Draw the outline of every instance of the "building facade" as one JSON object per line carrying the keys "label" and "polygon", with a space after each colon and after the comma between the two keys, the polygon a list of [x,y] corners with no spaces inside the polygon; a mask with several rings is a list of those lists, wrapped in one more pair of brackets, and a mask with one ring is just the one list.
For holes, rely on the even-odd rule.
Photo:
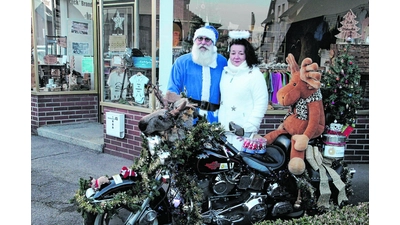
{"label": "building facade", "polygon": [[[158,84],[164,93],[172,64],[177,57],[190,51],[194,30],[206,24],[211,24],[218,29],[220,36],[216,44],[220,53],[227,55],[228,30],[249,30],[251,34],[251,41],[259,56],[260,62],[266,73],[274,69],[274,63],[279,63],[288,52],[284,46],[291,23],[278,17],[295,5],[298,1],[233,1],[181,0],[141,0],[119,1],[101,0],[97,1],[87,0],[32,0],[32,28],[31,101],[31,129],[34,133],[38,127],[90,121],[104,124],[104,152],[126,158],[132,159],[141,153],[141,141],[140,132],[137,126],[139,119],[157,109],[156,99],[150,90],[149,83]],[[345,158],[351,162],[368,162],[369,115],[367,107],[359,112],[357,127],[350,136]],[[267,111],[259,134],[264,134],[276,128],[287,111],[275,103],[274,110]],[[112,117],[107,115],[123,115],[123,133],[108,128],[107,123],[115,122]],[[329,17],[342,16],[345,10]]]}

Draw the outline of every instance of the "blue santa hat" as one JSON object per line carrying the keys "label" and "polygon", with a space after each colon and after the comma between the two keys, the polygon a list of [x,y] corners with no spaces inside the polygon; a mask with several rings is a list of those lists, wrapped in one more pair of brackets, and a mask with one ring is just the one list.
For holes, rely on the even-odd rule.
{"label": "blue santa hat", "polygon": [[207,26],[202,27],[196,30],[193,40],[195,40],[197,37],[202,36],[210,38],[213,42],[214,46],[215,45],[217,40],[218,40],[219,34],[217,30],[212,26],[211,25],[207,25]]}

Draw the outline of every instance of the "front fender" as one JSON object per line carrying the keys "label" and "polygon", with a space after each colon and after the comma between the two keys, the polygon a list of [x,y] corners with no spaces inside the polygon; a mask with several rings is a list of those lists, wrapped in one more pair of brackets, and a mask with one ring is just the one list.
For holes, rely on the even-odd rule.
{"label": "front fender", "polygon": [[113,198],[113,194],[120,192],[126,191],[132,188],[132,186],[137,182],[129,179],[123,179],[121,183],[116,184],[114,180],[112,178],[107,186],[96,192],[92,198],[95,200],[104,200]]}

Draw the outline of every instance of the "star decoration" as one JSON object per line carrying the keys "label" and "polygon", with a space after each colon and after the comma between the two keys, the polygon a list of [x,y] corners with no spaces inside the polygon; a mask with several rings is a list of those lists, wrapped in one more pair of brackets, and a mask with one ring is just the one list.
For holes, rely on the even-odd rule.
{"label": "star decoration", "polygon": [[234,106],[232,106],[232,111],[236,111],[236,107]]}
{"label": "star decoration", "polygon": [[122,25],[125,18],[121,17],[120,16],[119,11],[115,12],[117,13],[116,17],[114,17],[111,19],[115,22],[115,26],[114,30],[117,30],[115,29],[119,28],[123,30],[123,26]]}

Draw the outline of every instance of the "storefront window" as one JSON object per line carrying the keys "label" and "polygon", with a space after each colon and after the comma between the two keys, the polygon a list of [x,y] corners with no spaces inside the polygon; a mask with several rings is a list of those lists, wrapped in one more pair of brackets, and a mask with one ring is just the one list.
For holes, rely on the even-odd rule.
{"label": "storefront window", "polygon": [[[100,105],[125,106],[155,109],[150,84],[157,84],[165,91],[171,66],[176,58],[183,54],[190,52],[193,44],[193,36],[196,29],[207,24],[212,25],[219,31],[219,37],[216,44],[219,53],[228,57],[228,34],[230,30],[248,30],[251,35],[249,40],[255,49],[264,72],[274,69],[284,70],[287,68],[273,67],[284,62],[284,58],[290,50],[284,45],[290,37],[287,32],[291,25],[279,17],[293,5],[293,1],[284,1],[280,2],[260,0],[247,1],[243,0],[172,0],[166,1],[152,0],[90,0],[32,0],[32,60],[31,91],[43,93],[80,91],[96,93],[99,88]],[[363,75],[361,83],[365,87],[366,99],[363,109],[368,109],[368,74]],[[339,15],[333,14],[331,27],[335,27]]]}
{"label": "storefront window", "polygon": [[[191,51],[194,33],[197,29],[207,24],[212,25],[219,31],[219,37],[216,44],[219,52],[228,58],[227,48],[229,39],[228,34],[230,30],[245,30],[249,31],[251,35],[249,40],[252,44],[255,50],[259,60],[259,66],[261,70],[267,78],[273,73],[279,72],[278,76],[283,77],[278,81],[282,84],[290,78],[290,73],[287,69],[285,58],[290,51],[290,49],[286,47],[287,39],[292,40],[294,35],[287,32],[295,24],[280,19],[281,15],[290,7],[296,3],[289,1],[272,1],[258,0],[247,1],[243,0],[221,0],[217,1],[209,0],[174,0],[173,28],[172,37],[173,59]],[[361,86],[363,85],[365,97],[359,110],[368,109],[368,74],[362,74]],[[335,19],[329,24],[332,28],[341,25],[337,20],[342,13],[343,15],[347,12],[336,12],[333,10],[329,16]],[[313,34],[318,32],[321,28],[307,20],[303,20],[308,24],[309,33]],[[270,92],[270,96],[274,96],[279,89],[277,89],[278,85],[274,86],[273,82],[266,81]],[[360,17],[360,25],[366,16],[367,11],[361,7],[354,10]],[[283,108],[279,104],[278,100],[271,98],[271,102],[277,110]],[[311,48],[320,44],[317,39],[305,43]],[[302,35],[302,39],[306,34],[297,30],[296,34]],[[295,44],[291,45],[299,51],[305,48],[300,48]],[[318,55],[319,53],[318,48],[315,48],[313,54]],[[362,62],[360,66],[368,68],[368,64]],[[368,57],[368,54],[362,54],[361,59]],[[331,35],[327,30],[323,37]],[[319,62],[316,57],[316,62],[323,66],[325,64]],[[359,33],[361,34],[366,31],[360,29]],[[311,57],[310,52],[307,52],[307,57]]]}
{"label": "storefront window", "polygon": [[260,25],[267,16],[268,10],[270,5],[270,1],[261,0],[247,1],[236,1],[224,0],[220,1],[202,0],[194,0],[188,1],[180,0],[175,2],[173,30],[173,43],[174,59],[182,54],[189,52],[193,43],[192,40],[195,30],[207,24],[212,25],[218,29],[220,35],[217,43],[218,51],[227,57],[227,48],[228,34],[229,30],[248,30],[251,34],[251,42],[256,50],[260,58],[264,57],[260,47],[263,43],[264,26]]}
{"label": "storefront window", "polygon": [[[152,18],[151,1],[109,1],[103,0],[102,11],[101,25],[102,33],[102,60],[103,78],[102,82],[103,88],[102,94],[103,103],[115,103],[132,106],[151,108],[149,87],[151,86],[152,76],[152,60],[158,60],[158,56],[152,55]],[[158,61],[156,66],[158,69]]]}
{"label": "storefront window", "polygon": [[71,91],[86,91],[95,89],[94,66],[94,59],[92,7],[92,0],[33,0],[33,12],[32,16],[34,24],[32,34],[33,41],[32,56],[32,74],[36,74],[32,80],[31,91],[48,92]]}

